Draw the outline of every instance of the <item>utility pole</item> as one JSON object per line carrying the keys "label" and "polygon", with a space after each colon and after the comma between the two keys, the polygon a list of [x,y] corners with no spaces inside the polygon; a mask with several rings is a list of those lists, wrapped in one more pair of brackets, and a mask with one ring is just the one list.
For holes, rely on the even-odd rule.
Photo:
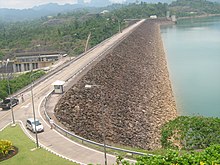
{"label": "utility pole", "polygon": [[85,47],[85,52],[86,52],[88,48],[88,44],[91,36],[91,32],[89,32],[89,35],[88,35]]}
{"label": "utility pole", "polygon": [[38,73],[36,71],[34,74],[33,72],[30,76],[31,84],[31,90],[32,104],[33,113],[35,126],[35,133],[36,141],[37,149],[39,147],[38,136],[37,130],[36,127],[36,119],[35,110],[34,101],[33,86],[34,82],[33,84],[33,78],[32,77],[36,74]]}

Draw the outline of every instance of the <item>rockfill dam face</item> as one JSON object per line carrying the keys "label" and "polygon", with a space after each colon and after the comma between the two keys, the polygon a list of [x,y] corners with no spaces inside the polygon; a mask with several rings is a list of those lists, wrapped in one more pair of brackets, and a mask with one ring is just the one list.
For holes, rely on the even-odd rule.
{"label": "rockfill dam face", "polygon": [[[55,109],[55,114],[58,120],[71,131],[82,137],[102,143],[103,139],[102,133],[105,132],[107,144],[116,144],[147,149],[153,149],[161,147],[160,142],[160,129],[162,125],[168,121],[173,119],[177,116],[175,100],[173,94],[167,66],[166,58],[160,33],[160,25],[168,22],[156,19],[158,20],[148,20],[143,23],[125,39],[114,48],[100,61],[95,65],[75,84],[65,94],[59,101]],[[84,88],[86,84],[100,85],[89,89]]]}

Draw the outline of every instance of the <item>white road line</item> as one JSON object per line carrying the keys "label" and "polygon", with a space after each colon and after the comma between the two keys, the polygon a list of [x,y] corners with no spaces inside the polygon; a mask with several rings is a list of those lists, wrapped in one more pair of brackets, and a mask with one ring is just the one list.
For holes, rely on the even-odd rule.
{"label": "white road line", "polygon": [[21,106],[21,108],[26,108],[30,107],[31,103],[26,104],[28,105]]}

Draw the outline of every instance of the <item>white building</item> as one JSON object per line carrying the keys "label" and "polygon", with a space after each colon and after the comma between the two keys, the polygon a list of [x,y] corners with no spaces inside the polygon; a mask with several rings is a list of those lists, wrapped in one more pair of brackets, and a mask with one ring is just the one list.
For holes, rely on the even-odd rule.
{"label": "white building", "polygon": [[152,15],[151,14],[150,19],[157,19],[157,15]]}

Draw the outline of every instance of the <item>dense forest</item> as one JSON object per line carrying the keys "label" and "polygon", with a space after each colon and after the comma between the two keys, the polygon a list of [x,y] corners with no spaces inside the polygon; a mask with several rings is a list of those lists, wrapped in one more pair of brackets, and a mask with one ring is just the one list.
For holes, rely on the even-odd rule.
{"label": "dense forest", "polygon": [[107,13],[103,14],[92,14],[86,10],[78,12],[65,14],[60,13],[53,17],[42,17],[41,19],[32,21],[11,23],[5,23],[0,25],[0,59],[4,55],[12,55],[16,53],[27,51],[59,51],[66,52],[71,55],[77,55],[83,52],[88,34],[91,32],[90,46],[93,46],[107,38],[118,32],[119,26],[123,28],[126,26],[124,19],[129,18],[144,18],[148,17],[152,14],[155,14],[159,16],[165,16],[167,8],[167,4],[150,4],[142,3],[138,5],[133,4],[125,6],[120,9]]}
{"label": "dense forest", "polygon": [[216,2],[212,2],[204,0],[178,0],[173,2],[172,2],[169,7],[172,13],[180,17],[191,16],[195,15],[212,14],[220,14],[220,4]]}
{"label": "dense forest", "polygon": [[73,56],[83,53],[88,34],[91,33],[91,37],[89,45],[91,47],[99,43],[105,39],[111,36],[119,31],[119,27],[123,28],[128,25],[125,19],[138,18],[147,18],[151,15],[156,15],[159,17],[164,17],[167,11],[178,16],[183,16],[198,15],[210,13],[220,13],[220,4],[213,2],[209,2],[205,0],[178,0],[169,5],[165,3],[150,4],[143,2],[137,4],[133,3],[133,4],[108,7],[112,9],[111,11],[104,14],[92,12],[86,9],[70,13],[59,13],[55,16],[42,17],[41,19],[23,22],[0,23],[0,60],[8,57],[12,58],[14,53],[40,51],[58,51],[65,52]]}

